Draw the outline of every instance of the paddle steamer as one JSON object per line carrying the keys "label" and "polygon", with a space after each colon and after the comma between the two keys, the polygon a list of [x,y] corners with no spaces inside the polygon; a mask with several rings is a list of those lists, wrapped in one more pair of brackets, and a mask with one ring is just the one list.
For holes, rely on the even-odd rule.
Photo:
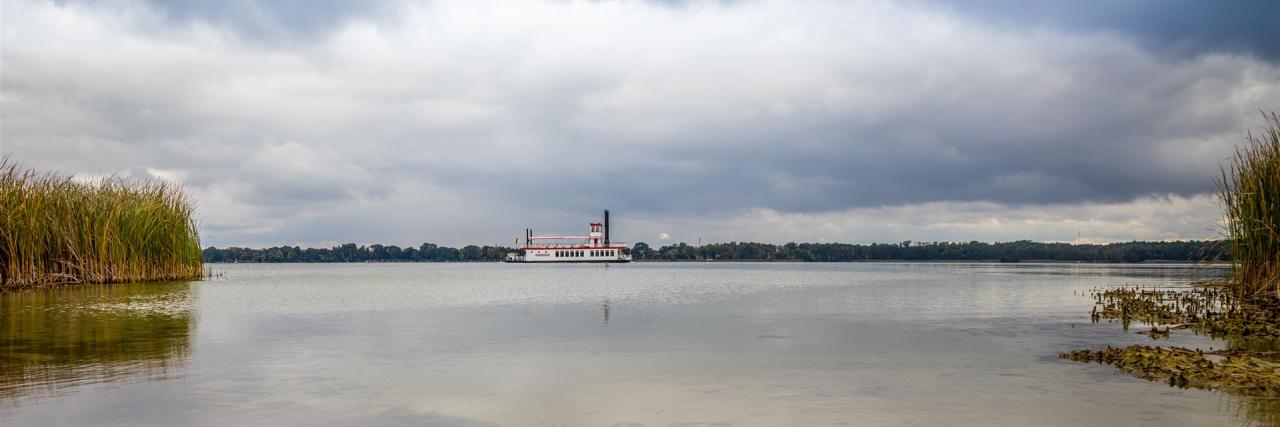
{"label": "paddle steamer", "polygon": [[630,249],[625,244],[610,242],[609,211],[605,209],[603,222],[589,222],[589,234],[584,236],[535,236],[531,229],[527,229],[522,246],[518,238],[516,242],[518,246],[515,251],[507,254],[503,262],[528,263],[623,263],[631,261]]}

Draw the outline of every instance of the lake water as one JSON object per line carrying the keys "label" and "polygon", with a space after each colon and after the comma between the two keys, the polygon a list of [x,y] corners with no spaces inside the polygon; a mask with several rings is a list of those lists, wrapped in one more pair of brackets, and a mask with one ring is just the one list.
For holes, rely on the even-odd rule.
{"label": "lake water", "polygon": [[[1243,401],[1215,392],[1179,389],[1122,375],[1110,367],[1059,360],[1059,351],[1152,342],[1117,323],[1090,324],[1088,290],[1108,286],[1169,286],[1224,272],[1218,268],[1158,265],[859,263],[636,263],[619,266],[475,264],[213,265],[223,277],[204,282],[79,287],[0,294],[0,425],[447,425],[470,426],[509,425],[1219,425],[1249,422],[1273,402]],[[1159,343],[1205,348],[1224,345],[1180,330]]]}

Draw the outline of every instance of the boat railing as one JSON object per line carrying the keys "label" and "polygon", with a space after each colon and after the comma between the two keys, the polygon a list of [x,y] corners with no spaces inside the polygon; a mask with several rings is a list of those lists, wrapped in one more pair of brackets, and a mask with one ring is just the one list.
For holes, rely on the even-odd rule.
{"label": "boat railing", "polygon": [[[527,244],[520,247],[522,249],[550,249],[573,248],[582,248],[584,247],[593,248],[589,243],[583,242],[581,243],[549,244]],[[624,242],[612,242],[607,246],[597,246],[601,249],[612,248],[618,249],[625,248],[629,249],[630,247]]]}

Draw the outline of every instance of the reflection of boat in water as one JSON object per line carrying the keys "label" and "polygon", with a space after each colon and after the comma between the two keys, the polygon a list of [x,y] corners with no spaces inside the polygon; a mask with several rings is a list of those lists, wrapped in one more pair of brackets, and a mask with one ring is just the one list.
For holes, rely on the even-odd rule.
{"label": "reflection of boat in water", "polygon": [[148,381],[170,378],[180,373],[191,350],[191,337],[195,318],[190,283],[147,283],[141,284],[86,285],[0,293],[0,407],[65,394],[82,387],[102,383]]}
{"label": "reflection of boat in water", "polygon": [[609,210],[604,210],[604,223],[595,222],[589,223],[589,234],[585,236],[534,236],[531,229],[526,229],[525,242],[513,252],[507,254],[504,262],[531,263],[539,262],[554,263],[623,263],[631,261],[630,248],[621,243],[611,242],[610,237]]}

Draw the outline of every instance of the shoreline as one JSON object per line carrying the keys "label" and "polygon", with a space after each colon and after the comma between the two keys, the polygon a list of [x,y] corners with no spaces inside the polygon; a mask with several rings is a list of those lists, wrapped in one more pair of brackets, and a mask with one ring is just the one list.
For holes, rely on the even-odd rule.
{"label": "shoreline", "polygon": [[[1230,262],[1184,261],[1175,261],[1155,260],[1136,262],[1078,261],[1030,260],[1015,262],[1004,262],[997,260],[864,260],[840,261],[770,260],[734,259],[736,260],[634,260],[629,263],[662,263],[685,264],[708,263],[771,263],[794,264],[874,264],[878,263],[889,264],[964,264],[1038,265],[1051,264],[1057,265],[1070,264],[1093,265],[1166,265],[1174,266],[1199,265],[1218,268],[1230,267]],[[262,262],[258,261],[218,262],[206,261],[205,265],[266,264],[482,264],[487,263],[502,264],[502,261],[486,260],[464,261],[400,261],[378,260],[376,261],[288,261],[278,262],[270,261]]]}

